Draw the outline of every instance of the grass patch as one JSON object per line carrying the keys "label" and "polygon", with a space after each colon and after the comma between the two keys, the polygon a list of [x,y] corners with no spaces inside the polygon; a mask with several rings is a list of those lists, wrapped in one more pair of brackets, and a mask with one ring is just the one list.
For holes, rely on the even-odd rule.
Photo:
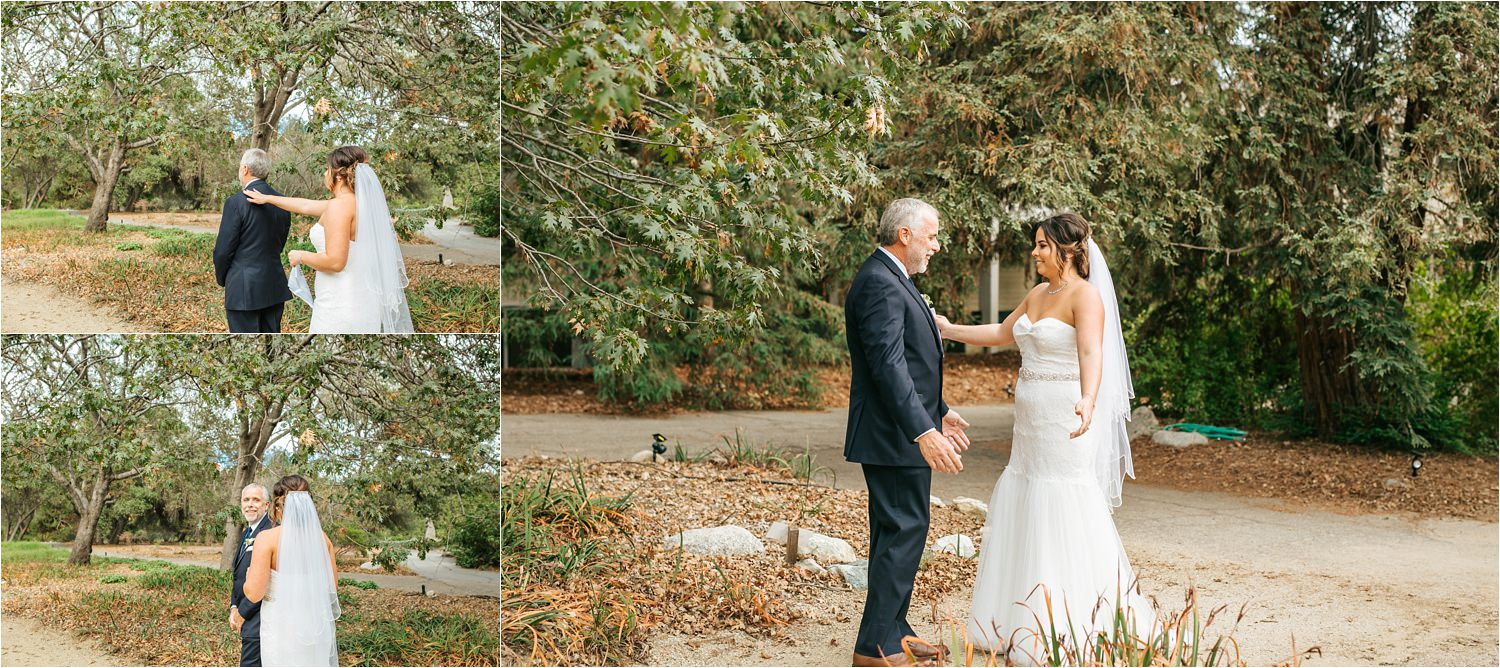
{"label": "grass patch", "polygon": [[129,577],[121,574],[109,574],[100,578],[99,581],[104,584],[111,584],[125,582],[129,580]]}
{"label": "grass patch", "polygon": [[367,590],[379,589],[379,585],[375,582],[366,580],[359,580],[347,578],[339,578],[338,584],[341,586],[347,586]]}
{"label": "grass patch", "polygon": [[339,636],[340,660],[355,666],[410,665],[456,665],[469,666],[492,665],[496,657],[495,650],[498,646],[498,635],[477,617],[468,615],[440,616],[423,611],[408,611],[398,619],[381,619],[364,626],[359,632]]}
{"label": "grass patch", "polygon": [[67,549],[55,547],[34,541],[7,541],[0,544],[0,563],[8,564],[27,562],[50,563],[61,563],[67,560],[69,553]]}

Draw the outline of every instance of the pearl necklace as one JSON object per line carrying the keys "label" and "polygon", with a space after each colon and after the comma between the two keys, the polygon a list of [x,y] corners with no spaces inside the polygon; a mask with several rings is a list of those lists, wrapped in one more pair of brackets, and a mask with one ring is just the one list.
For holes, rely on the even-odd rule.
{"label": "pearl necklace", "polygon": [[1046,292],[1047,295],[1054,295],[1060,292],[1064,289],[1070,284],[1070,280],[1066,280],[1055,290],[1051,290]]}

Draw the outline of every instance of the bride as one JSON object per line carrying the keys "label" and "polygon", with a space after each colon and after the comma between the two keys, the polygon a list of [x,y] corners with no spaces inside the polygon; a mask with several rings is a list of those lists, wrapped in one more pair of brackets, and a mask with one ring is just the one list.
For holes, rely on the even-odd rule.
{"label": "bride", "polygon": [[323,183],[333,196],[330,200],[314,200],[272,195],[250,190],[243,191],[252,204],[270,204],[293,213],[321,216],[308,233],[317,253],[295,250],[287,252],[295,283],[300,276],[299,264],[316,269],[315,296],[308,333],[411,333],[413,329],[404,290],[408,282],[401,252],[379,180],[367,162],[369,156],[357,146],[343,146],[329,153]]}
{"label": "bride", "polygon": [[[1110,513],[1120,503],[1123,474],[1134,476],[1125,426],[1133,393],[1112,279],[1087,222],[1077,214],[1065,213],[1043,220],[1036,229],[1031,254],[1036,270],[1047,281],[1033,288],[1002,324],[961,327],[938,317],[942,337],[980,346],[1018,345],[1023,359],[1015,394],[1015,421],[1012,454],[991,495],[989,517],[981,535],[982,546],[967,632],[973,644],[1006,657],[1013,663],[1090,663],[1089,649],[1098,633],[1112,633],[1118,618],[1142,638],[1154,628],[1156,617],[1152,605],[1141,596]],[[1048,638],[1053,627],[1070,654],[1055,656]]]}
{"label": "bride", "polygon": [[270,517],[279,525],[263,531],[258,536],[244,587],[246,598],[261,603],[261,657],[264,666],[338,666],[335,624],[341,613],[336,591],[337,573],[331,542],[323,531],[305,479],[297,475],[287,475],[274,485]]}

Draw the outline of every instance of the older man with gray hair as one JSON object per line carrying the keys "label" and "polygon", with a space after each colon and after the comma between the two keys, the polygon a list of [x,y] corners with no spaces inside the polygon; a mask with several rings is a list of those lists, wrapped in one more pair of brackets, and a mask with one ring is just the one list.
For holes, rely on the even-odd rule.
{"label": "older man with gray hair", "polygon": [[924,665],[942,664],[948,648],[919,639],[906,617],[930,522],[929,504],[932,472],[957,473],[962,469],[960,453],[968,448],[967,424],[942,398],[942,338],[932,311],[910,278],[926,271],[930,258],[940,250],[938,211],[928,203],[908,197],[891,202],[878,223],[876,248],[855,275],[845,300],[846,334],[852,369],[844,458],[861,465],[868,488],[870,533],[868,593],[853,650],[853,666]]}
{"label": "older man with gray hair", "polygon": [[293,296],[287,284],[287,275],[281,263],[281,255],[290,231],[290,214],[276,207],[251,204],[241,190],[248,189],[279,196],[265,181],[271,170],[270,157],[264,150],[253,148],[244,152],[239,165],[238,175],[241,186],[225,201],[213,255],[217,283],[225,289],[226,322],[231,333],[279,333],[284,303]]}

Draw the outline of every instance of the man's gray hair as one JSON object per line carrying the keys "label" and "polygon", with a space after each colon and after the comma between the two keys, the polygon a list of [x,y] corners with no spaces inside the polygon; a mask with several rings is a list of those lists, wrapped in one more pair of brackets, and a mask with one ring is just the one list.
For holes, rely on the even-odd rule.
{"label": "man's gray hair", "polygon": [[[259,488],[261,491],[263,499],[268,502],[270,501],[269,491],[265,486],[257,482],[253,482],[248,484],[243,488],[242,492],[251,488]],[[255,151],[259,149],[251,149]]]}
{"label": "man's gray hair", "polygon": [[255,178],[264,179],[268,177],[271,169],[271,160],[266,151],[256,148],[252,148],[245,151],[240,162],[241,165],[248,167],[251,173]]}
{"label": "man's gray hair", "polygon": [[895,244],[899,241],[898,230],[904,227],[916,232],[918,224],[930,213],[935,219],[938,214],[935,208],[922,200],[911,198],[904,198],[893,201],[887,208],[880,219],[877,230],[877,241],[882,247]]}

